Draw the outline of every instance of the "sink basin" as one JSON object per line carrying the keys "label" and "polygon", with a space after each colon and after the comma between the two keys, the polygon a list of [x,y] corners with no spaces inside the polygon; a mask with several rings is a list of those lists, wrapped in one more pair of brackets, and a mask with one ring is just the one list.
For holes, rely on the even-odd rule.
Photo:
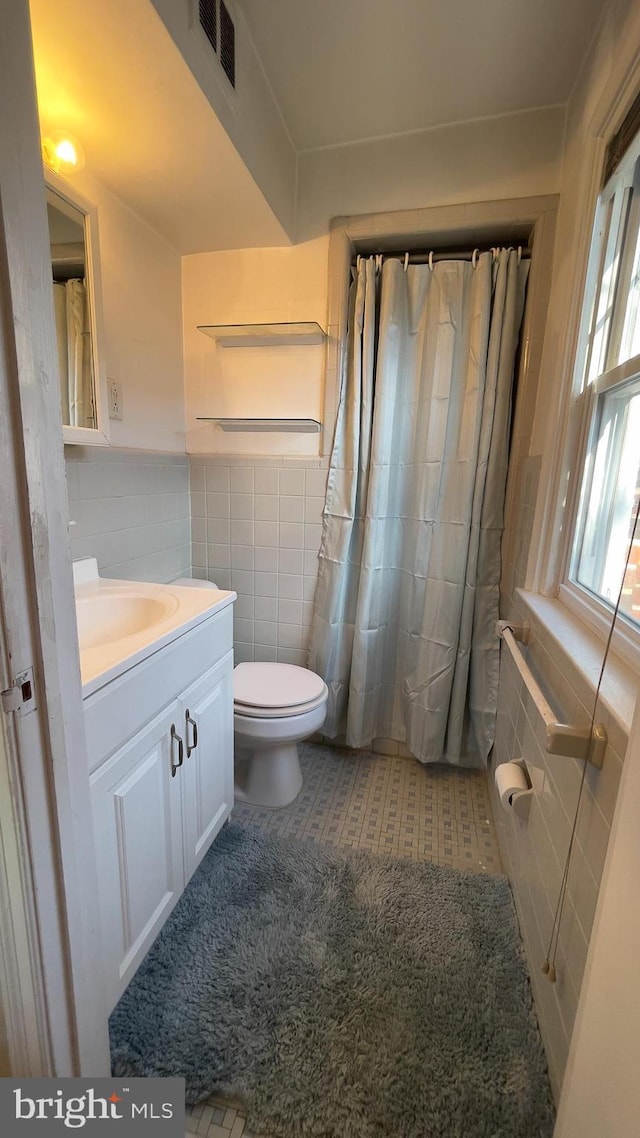
{"label": "sink basin", "polygon": [[73,561],[73,572],[81,674],[84,698],[177,638],[187,633],[219,610],[231,604],[237,595],[231,591],[193,588],[171,582],[166,584],[100,578],[97,561],[93,556]]}
{"label": "sink basin", "polygon": [[150,629],[164,621],[178,609],[178,601],[171,595],[152,597],[133,591],[132,587],[127,588],[107,587],[97,593],[76,597],[76,605],[79,645],[81,651],[109,644]]}

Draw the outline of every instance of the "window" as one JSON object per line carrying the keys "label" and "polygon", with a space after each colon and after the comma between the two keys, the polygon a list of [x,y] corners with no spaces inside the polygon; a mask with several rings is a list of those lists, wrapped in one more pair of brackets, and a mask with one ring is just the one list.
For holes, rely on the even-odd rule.
{"label": "window", "polygon": [[[640,136],[629,149],[600,195],[593,238],[575,374],[576,409],[582,415],[584,444],[580,466],[581,478],[571,552],[568,559],[567,588],[602,614],[610,614],[618,599],[640,494]],[[640,534],[636,535],[619,607],[630,628],[640,634]]]}

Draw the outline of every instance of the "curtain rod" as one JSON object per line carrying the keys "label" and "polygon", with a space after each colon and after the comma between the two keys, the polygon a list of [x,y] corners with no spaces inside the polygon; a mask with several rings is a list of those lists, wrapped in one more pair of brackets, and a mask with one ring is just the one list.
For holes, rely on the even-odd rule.
{"label": "curtain rod", "polygon": [[363,253],[357,254],[351,264],[355,266],[359,258],[370,256],[380,256],[382,260],[393,259],[402,260],[409,264],[431,264],[444,260],[472,260],[481,253],[493,251],[502,248],[512,248],[520,252],[520,259],[528,260],[531,256],[530,248],[523,246],[493,246],[479,246],[472,249],[438,250],[409,252],[402,250],[367,254]]}

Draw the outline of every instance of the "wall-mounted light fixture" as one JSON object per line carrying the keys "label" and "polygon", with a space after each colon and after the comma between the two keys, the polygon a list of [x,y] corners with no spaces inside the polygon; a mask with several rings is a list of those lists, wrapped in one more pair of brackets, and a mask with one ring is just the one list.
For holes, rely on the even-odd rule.
{"label": "wall-mounted light fixture", "polygon": [[50,133],[43,139],[42,146],[43,162],[57,173],[62,175],[74,173],[82,169],[85,164],[85,156],[83,148],[77,139],[67,131],[59,130]]}

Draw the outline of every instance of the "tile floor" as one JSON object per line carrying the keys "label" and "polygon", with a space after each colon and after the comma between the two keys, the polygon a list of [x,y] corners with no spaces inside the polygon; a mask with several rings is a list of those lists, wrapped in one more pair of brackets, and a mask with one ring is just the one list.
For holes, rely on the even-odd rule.
{"label": "tile floor", "polygon": [[[316,744],[303,744],[300,749],[304,782],[302,792],[291,806],[275,811],[237,804],[231,819],[249,827],[291,835],[306,841],[323,842],[342,847],[363,848],[379,853],[481,872],[501,872],[501,863],[491,813],[485,773],[446,767],[423,766],[413,760],[364,752],[351,752]],[[213,1097],[187,1110],[187,1136],[196,1134],[202,1138],[252,1138],[241,1105]]]}
{"label": "tile floor", "polygon": [[304,782],[301,793],[290,807],[274,811],[237,804],[232,819],[255,828],[339,846],[365,848],[374,852],[480,871],[500,872],[501,866],[491,816],[485,771],[463,771],[450,767],[423,766],[414,760],[364,752],[350,752],[316,744],[304,744],[300,749]]}

